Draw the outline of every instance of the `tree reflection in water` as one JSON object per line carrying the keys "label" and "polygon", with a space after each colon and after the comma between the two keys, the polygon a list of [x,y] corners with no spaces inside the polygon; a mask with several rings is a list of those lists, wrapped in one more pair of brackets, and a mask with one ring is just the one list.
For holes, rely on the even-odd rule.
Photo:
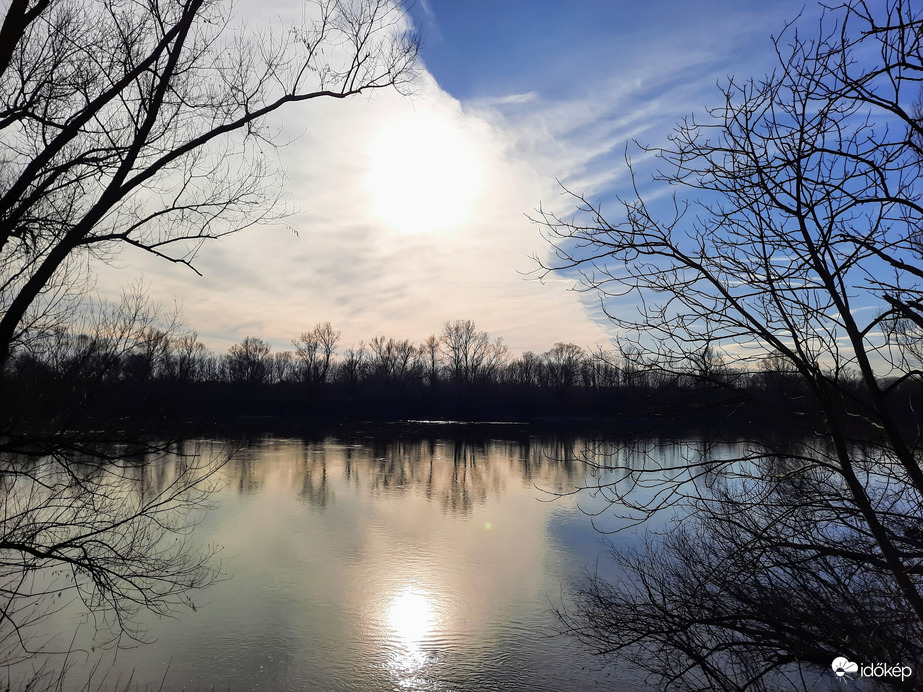
{"label": "tree reflection in water", "polygon": [[[266,437],[248,441],[219,472],[215,507],[192,532],[189,545],[219,545],[222,571],[230,577],[196,599],[196,610],[175,621],[139,618],[156,645],[103,654],[107,685],[130,674],[139,687],[158,686],[170,661],[166,686],[274,689],[300,681],[327,689],[591,690],[597,677],[584,653],[545,636],[554,623],[547,600],[599,554],[599,541],[570,498],[548,505],[545,490],[568,492],[583,482],[586,469],[573,455],[588,444],[563,438],[496,439],[482,433],[439,438],[356,434],[307,440]],[[152,498],[172,483],[181,461],[169,456],[125,483]],[[52,624],[70,623],[73,611],[64,609]],[[82,657],[72,679],[86,675]]]}
{"label": "tree reflection in water", "polygon": [[[611,551],[620,572],[617,578],[593,575],[577,590],[576,608],[559,612],[566,630],[609,659],[627,661],[650,673],[656,687],[683,690],[823,689],[834,682],[831,662],[841,655],[860,662],[918,666],[923,659],[923,630],[884,562],[862,514],[836,469],[836,454],[830,441],[804,440],[798,443],[738,445],[737,455],[716,454],[703,443],[696,454],[638,455],[638,448],[597,468],[593,487],[599,496],[598,512],[613,511],[644,520],[668,508],[675,518],[648,533],[647,543]],[[875,511],[903,551],[923,559],[923,512],[907,486],[896,482],[888,466],[894,463],[880,448],[856,445],[850,454]],[[875,682],[885,688],[916,689],[915,680],[883,679]]]}
{"label": "tree reflection in water", "polygon": [[[335,438],[329,437],[313,441],[266,437],[256,446],[243,450],[233,458],[227,468],[232,484],[240,494],[255,494],[265,486],[269,474],[279,473],[279,468],[265,462],[269,459],[285,457],[285,483],[298,489],[301,500],[320,510],[331,501],[334,490],[328,476],[331,466],[342,467],[346,479],[355,486],[362,486],[376,495],[385,496],[407,492],[422,493],[427,499],[439,502],[444,511],[465,515],[484,503],[489,495],[503,493],[511,466],[518,469],[517,481],[531,483],[540,478],[543,491],[566,492],[575,489],[581,482],[584,469],[580,463],[582,444],[570,436],[542,438],[541,444],[530,438],[521,441],[460,437],[452,439]],[[292,443],[301,445],[298,465],[290,464]]]}
{"label": "tree reflection in water", "polygon": [[[196,592],[219,578],[218,565],[211,559],[215,548],[192,541],[192,531],[210,506],[217,475],[230,453],[223,445],[162,444],[105,439],[88,436],[79,444],[54,446],[67,436],[29,445],[20,442],[20,450],[0,455],[0,660],[7,666],[29,661],[28,668],[9,680],[22,688],[42,689],[60,686],[64,673],[60,668],[79,658],[89,659],[98,647],[127,646],[146,641],[148,618],[170,616],[180,609],[195,609]],[[78,624],[82,621],[93,624],[89,631]],[[37,654],[53,657],[33,662]]]}

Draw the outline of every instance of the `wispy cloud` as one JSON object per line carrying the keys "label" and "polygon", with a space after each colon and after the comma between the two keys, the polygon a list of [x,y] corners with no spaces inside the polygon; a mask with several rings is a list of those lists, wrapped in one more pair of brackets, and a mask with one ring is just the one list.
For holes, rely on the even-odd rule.
{"label": "wispy cloud", "polygon": [[512,94],[488,100],[484,103],[494,106],[515,105],[527,104],[534,102],[538,97],[538,93],[534,91],[530,91],[525,93]]}
{"label": "wispy cloud", "polygon": [[[722,17],[711,14],[681,35],[657,35],[655,31],[626,31],[599,44],[596,64],[572,63],[564,50],[545,87],[461,102],[443,91],[425,71],[413,99],[384,92],[366,100],[316,102],[288,110],[276,125],[295,142],[280,152],[295,213],[284,224],[253,229],[203,248],[197,264],[204,277],[128,252],[117,260],[132,270],[101,268],[99,290],[117,296],[119,287],[143,271],[157,300],[183,303],[187,322],[219,348],[252,334],[266,338],[280,348],[318,321],[333,321],[347,345],[380,334],[418,340],[441,330],[444,320],[471,319],[518,350],[545,350],[557,341],[606,345],[611,330],[594,295],[571,292],[572,277],[543,283],[523,277],[537,266],[528,257],[549,253],[537,227],[525,216],[540,204],[566,213],[573,201],[563,197],[556,181],[606,202],[630,182],[624,156],[632,141],[660,145],[678,118],[715,101],[715,83],[729,73],[760,74],[769,68],[770,49],[766,16],[753,10]],[[396,165],[413,153],[424,131],[431,133],[431,179],[424,186],[413,166],[388,167],[380,152],[390,151]],[[370,178],[395,177],[401,204],[383,213]],[[433,6],[421,0],[430,40],[442,40]],[[446,163],[460,148],[471,166],[464,174]],[[653,164],[650,157],[632,148],[633,160],[645,171]],[[758,36],[767,50],[755,53],[744,50]],[[286,1],[272,0],[274,8],[291,7]],[[465,187],[468,195],[453,194],[453,189]],[[414,221],[401,227],[401,214]]]}
{"label": "wispy cloud", "polygon": [[[285,222],[298,230],[297,238],[282,225],[253,229],[205,247],[197,265],[203,278],[142,257],[122,257],[135,267],[143,268],[154,296],[163,301],[181,298],[187,322],[218,347],[225,347],[249,334],[267,338],[280,348],[316,322],[329,320],[342,330],[346,345],[382,334],[419,340],[440,331],[445,320],[474,319],[479,327],[504,338],[515,350],[545,350],[558,340],[591,345],[609,340],[605,331],[584,310],[580,296],[559,285],[544,285],[523,276],[536,267],[528,257],[545,251],[539,232],[523,213],[554,190],[554,181],[512,153],[506,133],[462,106],[429,81],[412,100],[391,94],[373,100],[318,104],[303,110],[288,111],[283,128],[293,131],[308,121],[306,133],[282,153],[290,192],[300,210]],[[370,169],[383,163],[374,159],[375,142],[393,132],[406,137],[408,120],[411,130],[439,122],[440,132],[460,138],[483,179],[471,209],[429,208],[421,198],[414,207],[413,189],[407,196],[407,218],[428,207],[434,231],[405,232],[391,220],[377,216],[367,181]],[[113,293],[126,274],[102,269],[101,287]],[[464,182],[448,176],[446,185]],[[464,223],[451,223],[457,215],[463,215]],[[404,169],[394,161],[398,175]]]}

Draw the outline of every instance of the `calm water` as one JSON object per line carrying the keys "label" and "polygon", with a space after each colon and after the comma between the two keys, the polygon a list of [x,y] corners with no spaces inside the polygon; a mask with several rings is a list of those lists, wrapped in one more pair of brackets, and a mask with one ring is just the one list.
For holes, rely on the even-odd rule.
{"label": "calm water", "polygon": [[[554,612],[586,570],[607,569],[607,547],[633,541],[631,532],[604,537],[587,514],[603,508],[602,499],[586,494],[555,499],[545,491],[570,491],[586,482],[588,468],[577,459],[587,442],[428,439],[411,441],[329,437],[320,441],[268,438],[247,444],[223,470],[215,507],[194,530],[197,543],[218,545],[224,580],[194,595],[195,611],[181,611],[176,618],[143,622],[153,643],[125,651],[95,650],[85,659],[102,661],[93,676],[93,689],[111,689],[131,678],[133,688],[167,689],[296,690],[430,690],[475,691],[641,689],[627,672],[605,669],[577,643],[554,634],[557,624]],[[78,688],[90,674],[78,665],[69,677]],[[90,624],[82,626],[77,641],[89,649]],[[63,614],[56,624],[68,637],[73,635]],[[612,529],[619,523],[604,517],[594,520]],[[205,443],[204,454],[222,445]]]}

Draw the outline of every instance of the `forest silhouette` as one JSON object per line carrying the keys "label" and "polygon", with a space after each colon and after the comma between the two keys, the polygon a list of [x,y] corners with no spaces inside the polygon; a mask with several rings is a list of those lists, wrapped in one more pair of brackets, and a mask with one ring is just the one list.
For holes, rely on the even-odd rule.
{"label": "forest silhouette", "polygon": [[[811,407],[802,379],[777,359],[768,358],[748,370],[728,365],[712,353],[690,357],[682,368],[639,368],[630,353],[559,342],[540,354],[529,351],[517,355],[469,320],[446,321],[441,332],[419,342],[382,336],[342,349],[340,335],[329,322],[319,323],[293,340],[291,349],[274,350],[267,341],[250,335],[223,353],[207,348],[194,333],[181,327],[176,315],[167,315],[137,288],[126,292],[120,303],[100,307],[78,324],[57,330],[12,356],[5,386],[16,395],[5,399],[8,416],[30,426],[38,424],[83,431],[116,419],[124,425],[166,426],[171,431],[184,420],[202,424],[228,424],[243,418],[272,419],[306,427],[361,420],[514,421],[540,426],[606,425],[610,433],[704,427],[732,435],[744,428],[785,428],[798,435],[810,434],[820,422],[820,411]],[[854,391],[855,407],[862,406],[862,386],[856,377]],[[894,412],[909,423],[914,419],[909,409]],[[908,381],[901,386],[908,391],[918,385]]]}

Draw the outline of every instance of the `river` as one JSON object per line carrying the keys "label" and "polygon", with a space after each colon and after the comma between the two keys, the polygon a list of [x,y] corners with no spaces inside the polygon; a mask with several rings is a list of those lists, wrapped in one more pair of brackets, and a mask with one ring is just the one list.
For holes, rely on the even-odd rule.
{"label": "river", "polygon": [[[507,434],[501,425],[494,432],[465,435],[348,434],[304,439],[266,435],[245,441],[219,473],[210,508],[192,531],[196,545],[217,547],[221,580],[192,596],[193,607],[180,609],[171,618],[141,617],[147,644],[120,650],[98,646],[106,637],[91,620],[79,626],[65,687],[115,690],[131,681],[131,689],[492,691],[641,690],[644,682],[627,670],[606,668],[577,642],[559,634],[555,609],[567,606],[570,593],[588,571],[609,570],[608,551],[637,542],[639,529],[600,533],[627,525],[609,512],[601,494],[571,492],[599,477],[584,462],[584,457],[599,461],[600,447],[584,438]],[[59,649],[73,633],[74,604],[51,620],[61,631]],[[228,447],[228,440],[203,440],[197,452],[208,456]]]}

